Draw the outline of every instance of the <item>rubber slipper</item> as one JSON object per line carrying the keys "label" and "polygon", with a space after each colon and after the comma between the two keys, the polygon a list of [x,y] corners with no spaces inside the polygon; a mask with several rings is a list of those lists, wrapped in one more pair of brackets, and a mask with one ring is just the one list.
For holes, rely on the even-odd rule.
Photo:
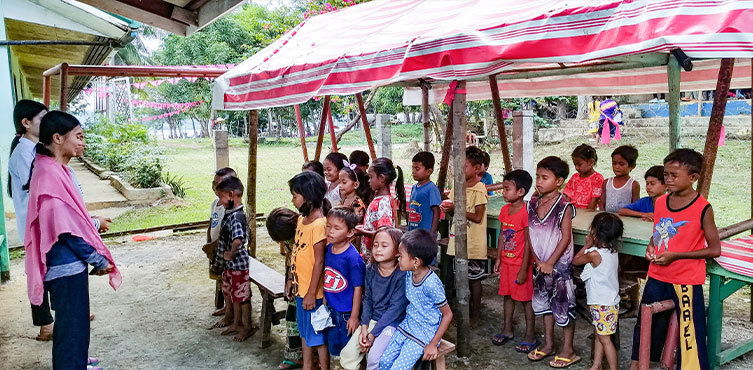
{"label": "rubber slipper", "polygon": [[575,357],[570,358],[566,358],[557,356],[549,363],[550,367],[555,368],[566,368],[581,361],[582,360],[580,356],[576,355],[573,356]]}
{"label": "rubber slipper", "polygon": [[288,370],[299,369],[303,367],[303,365],[289,360],[283,360],[280,365],[278,365],[277,369],[280,370]]}
{"label": "rubber slipper", "polygon": [[88,357],[87,361],[87,365],[90,366],[95,366],[99,364],[100,363],[100,359],[96,357]]}
{"label": "rubber slipper", "polygon": [[546,358],[555,354],[555,352],[553,351],[549,353],[544,353],[546,352],[541,351],[537,348],[530,352],[529,352],[527,356],[529,360],[536,362],[536,361],[540,361]]}
{"label": "rubber slipper", "polygon": [[509,341],[513,339],[513,336],[508,336],[501,333],[500,334],[496,334],[492,339],[492,343],[495,345],[499,346],[503,345]]}
{"label": "rubber slipper", "polygon": [[541,345],[541,342],[537,339],[532,342],[522,342],[517,346],[515,348],[516,351],[520,353],[529,353],[533,350],[537,348]]}

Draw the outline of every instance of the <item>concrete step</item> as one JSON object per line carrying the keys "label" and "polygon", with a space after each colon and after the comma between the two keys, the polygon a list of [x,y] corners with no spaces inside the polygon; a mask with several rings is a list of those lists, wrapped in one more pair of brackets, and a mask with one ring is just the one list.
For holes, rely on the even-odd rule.
{"label": "concrete step", "polygon": [[102,180],[88,169],[85,166],[82,162],[73,159],[70,164],[83,188],[86,206],[90,211],[99,209],[125,207],[129,205],[128,200],[119,192],[115,188],[111,186],[109,180]]}

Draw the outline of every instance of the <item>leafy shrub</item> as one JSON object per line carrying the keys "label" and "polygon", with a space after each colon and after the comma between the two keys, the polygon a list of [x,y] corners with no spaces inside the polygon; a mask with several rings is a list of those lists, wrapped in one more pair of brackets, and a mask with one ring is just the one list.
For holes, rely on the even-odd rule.
{"label": "leafy shrub", "polygon": [[149,188],[159,186],[162,175],[161,153],[157,148],[151,147],[137,147],[136,149],[130,150],[127,156],[125,156],[121,171],[125,179],[135,187],[144,188]]}
{"label": "leafy shrub", "polygon": [[190,187],[186,187],[184,182],[183,176],[179,177],[176,175],[171,176],[168,170],[162,177],[161,182],[171,187],[172,192],[175,196],[180,198],[184,198],[186,194],[186,190],[190,189]]}

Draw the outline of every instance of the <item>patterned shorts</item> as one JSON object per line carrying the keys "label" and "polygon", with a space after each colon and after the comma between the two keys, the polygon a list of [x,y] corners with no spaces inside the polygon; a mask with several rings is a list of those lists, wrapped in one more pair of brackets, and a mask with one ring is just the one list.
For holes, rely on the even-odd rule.
{"label": "patterned shorts", "polygon": [[608,306],[590,305],[589,309],[592,317],[592,321],[598,335],[611,335],[616,333],[618,322],[619,305]]}
{"label": "patterned shorts", "polygon": [[232,303],[243,303],[249,301],[251,296],[249,272],[248,270],[225,270],[222,274],[222,291],[224,295],[232,297],[231,298]]}
{"label": "patterned shorts", "polygon": [[[468,259],[468,279],[473,281],[474,280],[479,280],[484,279],[487,275],[486,270],[486,266],[487,260],[477,259]],[[452,264],[452,269],[453,273],[456,273],[456,268],[454,256],[453,255]]]}

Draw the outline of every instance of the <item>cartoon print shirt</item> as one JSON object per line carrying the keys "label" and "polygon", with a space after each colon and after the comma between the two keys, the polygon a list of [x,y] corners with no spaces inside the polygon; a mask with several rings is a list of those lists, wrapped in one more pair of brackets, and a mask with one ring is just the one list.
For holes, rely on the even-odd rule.
{"label": "cartoon print shirt", "polygon": [[430,181],[423,185],[414,184],[411,191],[410,202],[408,206],[408,230],[419,229],[431,230],[433,215],[432,207],[438,207],[441,203],[441,196],[438,187]]}
{"label": "cartoon print shirt", "polygon": [[355,247],[351,244],[347,250],[339,254],[334,254],[332,250],[332,244],[328,244],[325,258],[325,266],[323,282],[324,294],[327,304],[337,312],[348,313],[352,311],[353,296],[355,287],[364,287],[365,264],[363,259]]}
{"label": "cartoon print shirt", "polygon": [[211,206],[210,223],[210,235],[211,241],[216,241],[219,239],[222,222],[225,213],[225,209],[218,197],[213,202]]}
{"label": "cartoon print shirt", "polygon": [[525,234],[524,229],[528,227],[528,214],[525,205],[517,212],[513,214],[509,214],[511,204],[507,204],[500,210],[499,220],[501,224],[501,233],[503,244],[497,247],[503,248],[502,253],[502,262],[508,264],[519,266],[522,265],[525,246]]}
{"label": "cartoon print shirt", "polygon": [[[702,220],[705,212],[712,207],[707,200],[699,194],[691,203],[680,209],[674,210],[669,207],[669,195],[660,196],[655,202],[654,219],[654,231],[652,240],[657,256],[667,251],[676,252],[687,252],[699,250],[706,247],[705,237],[702,228]],[[694,285],[704,284],[706,275],[706,261],[702,259],[681,259],[674,261],[668,265],[657,265],[652,263],[649,265],[648,276],[660,281],[673,284]]]}
{"label": "cartoon print shirt", "polygon": [[[291,259],[292,262],[291,269],[294,291],[297,296],[303,298],[307,293],[311,283],[315,260],[314,245],[320,242],[326,241],[326,217],[322,217],[307,225],[303,223],[305,217],[301,216],[298,221]],[[322,281],[312,282],[318,285],[315,296],[316,300],[324,297],[322,285]]]}

